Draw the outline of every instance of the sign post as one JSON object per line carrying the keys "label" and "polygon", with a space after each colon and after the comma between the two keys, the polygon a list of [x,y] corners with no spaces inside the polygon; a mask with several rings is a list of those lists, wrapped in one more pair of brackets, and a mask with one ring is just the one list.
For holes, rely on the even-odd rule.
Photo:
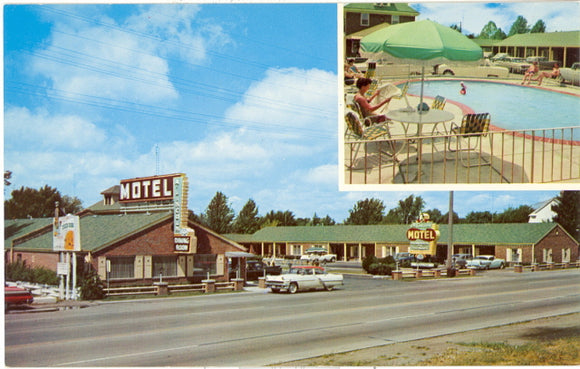
{"label": "sign post", "polygon": [[[57,266],[57,273],[60,277],[59,294],[59,298],[68,300],[76,297],[76,252],[81,251],[80,232],[80,217],[69,214],[63,217],[59,217],[58,202],[56,202],[55,216],[53,226],[53,251],[60,251],[60,261]],[[73,275],[71,280],[71,257],[73,265],[72,272]]]}

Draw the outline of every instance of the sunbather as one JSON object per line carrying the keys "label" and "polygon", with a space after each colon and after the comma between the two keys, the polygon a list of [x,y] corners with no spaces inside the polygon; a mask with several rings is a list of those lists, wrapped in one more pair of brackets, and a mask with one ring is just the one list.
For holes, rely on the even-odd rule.
{"label": "sunbather", "polygon": [[551,72],[543,71],[545,72],[540,73],[537,79],[532,79],[538,81],[538,85],[541,85],[543,78],[547,78],[545,77],[551,78],[555,78],[559,76],[560,74],[559,67],[558,63],[555,63]]}
{"label": "sunbather", "polygon": [[391,98],[388,98],[376,105],[371,105],[370,103],[381,92],[378,89],[371,97],[367,99],[366,94],[372,82],[372,80],[368,78],[359,78],[356,84],[358,89],[358,93],[356,94],[354,99],[359,105],[365,118],[370,118],[373,123],[382,122],[386,121],[387,119],[385,115],[373,115],[372,113],[379,109],[391,101]]}
{"label": "sunbather", "polygon": [[538,62],[536,61],[535,60],[525,73],[524,76],[524,77],[521,83],[522,85],[525,84],[526,80],[528,85],[532,79],[532,77],[536,75],[539,71]]}

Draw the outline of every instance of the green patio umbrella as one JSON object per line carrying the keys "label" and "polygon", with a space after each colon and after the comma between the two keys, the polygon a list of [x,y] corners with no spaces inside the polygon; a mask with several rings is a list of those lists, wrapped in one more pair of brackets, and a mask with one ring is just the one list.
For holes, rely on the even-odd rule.
{"label": "green patio umbrella", "polygon": [[[360,44],[362,52],[367,56],[376,56],[387,60],[398,61],[405,63],[420,63],[423,69],[421,73],[424,77],[424,69],[426,64],[433,65],[451,61],[473,62],[483,58],[483,51],[480,46],[459,32],[448,27],[429,20],[401,23],[387,27],[372,33],[362,38]],[[423,79],[422,77],[421,96],[421,104],[423,101]]]}

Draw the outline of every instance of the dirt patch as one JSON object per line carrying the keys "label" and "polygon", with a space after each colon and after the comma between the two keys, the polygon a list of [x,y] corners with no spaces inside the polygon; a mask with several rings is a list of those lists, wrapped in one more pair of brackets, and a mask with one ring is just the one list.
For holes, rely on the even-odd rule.
{"label": "dirt patch", "polygon": [[564,338],[580,337],[580,313],[534,320],[527,322],[454,334],[431,338],[392,344],[365,349],[295,361],[276,364],[276,366],[399,366],[420,365],[420,363],[436,356],[451,352],[455,354],[479,350],[479,348],[464,344],[469,343],[503,343],[511,345],[521,345],[549,341]]}

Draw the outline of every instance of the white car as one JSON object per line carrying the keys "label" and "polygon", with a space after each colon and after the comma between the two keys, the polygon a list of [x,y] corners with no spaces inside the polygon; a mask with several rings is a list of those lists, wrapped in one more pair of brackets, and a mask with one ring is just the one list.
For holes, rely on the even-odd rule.
{"label": "white car", "polygon": [[308,290],[325,289],[329,291],[340,285],[343,285],[343,274],[326,273],[325,268],[313,266],[296,266],[291,268],[288,272],[277,276],[271,275],[266,276],[266,287],[271,288],[272,292],[276,293],[285,290],[292,294],[301,291]]}
{"label": "white car", "polygon": [[528,62],[523,58],[509,57],[505,57],[494,62],[495,65],[504,67],[508,68],[511,73],[524,74],[532,64]]}
{"label": "white car", "polygon": [[473,257],[472,259],[467,260],[467,267],[475,269],[501,269],[505,268],[506,263],[504,259],[495,258],[495,256],[491,255],[481,255]]}
{"label": "white car", "polygon": [[471,77],[486,78],[490,77],[503,78],[507,78],[509,74],[509,70],[506,68],[501,66],[479,65],[455,65],[442,64],[434,66],[434,74],[439,75],[447,75],[467,77]]}
{"label": "white car", "polygon": [[320,263],[331,262],[335,262],[337,259],[337,255],[333,254],[329,254],[327,250],[323,247],[311,247],[305,251],[305,255],[302,255],[300,259],[310,262],[316,262]]}
{"label": "white car", "polygon": [[572,64],[573,65],[569,68],[560,68],[560,74],[564,82],[570,83],[574,85],[580,85],[580,62],[577,62]]}

